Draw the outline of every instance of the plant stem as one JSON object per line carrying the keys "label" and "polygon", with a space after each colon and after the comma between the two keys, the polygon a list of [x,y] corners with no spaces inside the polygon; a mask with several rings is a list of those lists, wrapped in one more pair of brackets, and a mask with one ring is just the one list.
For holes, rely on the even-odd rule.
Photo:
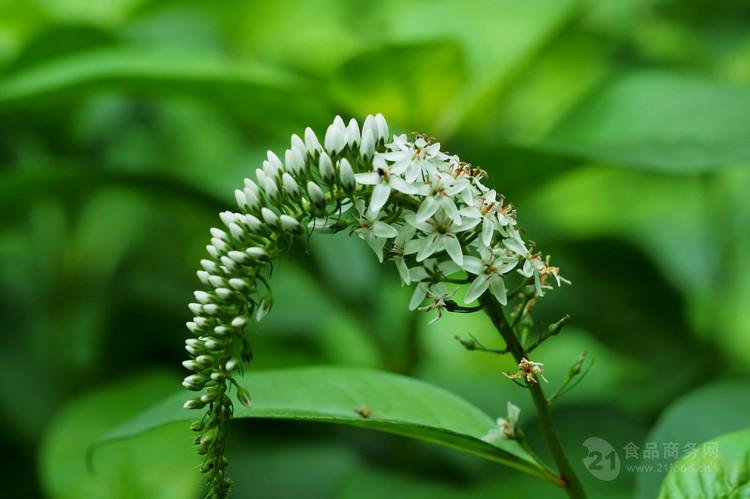
{"label": "plant stem", "polygon": [[[563,486],[571,499],[585,499],[586,495],[579,480],[569,462],[565,454],[552,418],[547,401],[541,387],[538,383],[528,383],[528,388],[532,397],[545,440],[559,471]],[[500,305],[489,293],[485,293],[479,300],[517,362],[526,356],[525,352],[509,322],[508,322]]]}

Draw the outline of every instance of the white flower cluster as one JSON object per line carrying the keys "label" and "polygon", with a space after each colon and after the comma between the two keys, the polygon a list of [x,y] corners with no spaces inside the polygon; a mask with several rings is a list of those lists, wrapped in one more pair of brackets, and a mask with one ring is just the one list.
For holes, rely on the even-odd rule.
{"label": "white flower cluster", "polygon": [[366,241],[380,260],[393,260],[404,284],[416,286],[409,308],[442,312],[457,304],[452,300],[456,283],[470,283],[463,300],[470,304],[488,291],[503,305],[507,303],[506,281],[513,272],[523,282],[533,282],[538,296],[553,283],[562,282],[557,270],[524,241],[517,226],[514,210],[493,190],[481,183],[485,173],[440,150],[440,144],[418,135],[412,141],[405,135],[390,136],[386,120],[380,114],[366,118],[361,128],[353,118],[347,124],[338,116],[327,129],[322,145],[311,128],[305,129],[304,138],[294,135],[282,159],[271,151],[253,179],[245,179],[244,188],[234,192],[239,210],[220,214],[224,228],[211,228],[211,243],[206,247],[210,257],[202,260],[198,276],[205,289],[195,292],[195,302],[188,305],[196,317],[186,324],[194,336],[185,343],[191,358],[183,363],[192,373],[182,385],[201,394],[185,403],[186,408],[209,408],[209,414],[196,426],[198,450],[207,457],[204,467],[215,487],[224,486],[223,431],[227,411],[231,412],[231,400],[227,394],[228,386],[234,383],[240,402],[249,403],[249,396],[232,379],[252,354],[242,331],[251,316],[262,320],[273,304],[269,279],[273,259],[291,244],[295,235],[350,230]]}

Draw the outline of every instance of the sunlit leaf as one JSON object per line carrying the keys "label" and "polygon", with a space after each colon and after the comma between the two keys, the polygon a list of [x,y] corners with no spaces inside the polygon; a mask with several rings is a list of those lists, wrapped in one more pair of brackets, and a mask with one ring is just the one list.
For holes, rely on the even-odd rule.
{"label": "sunlit leaf", "polygon": [[[655,472],[641,473],[636,477],[636,499],[645,499],[654,497],[658,490],[660,482],[668,470],[670,465],[676,461],[676,457],[665,456],[663,452],[665,444],[678,443],[678,457],[683,457],[689,447],[708,441],[722,434],[740,430],[749,427],[747,416],[750,412],[750,380],[733,380],[719,382],[702,387],[677,400],[665,411],[647,437],[646,442],[656,443],[659,455],[654,458],[642,458],[641,465],[654,465]],[[686,494],[685,497],[699,497],[695,495]],[[713,495],[700,497],[719,497]]]}
{"label": "sunlit leaf", "polygon": [[560,121],[538,146],[543,149],[603,162],[674,173],[691,173],[750,163],[750,91],[707,81],[701,78],[660,71],[635,71],[625,73],[602,86]]}
{"label": "sunlit leaf", "polygon": [[[480,438],[496,425],[491,418],[464,400],[444,390],[410,378],[371,370],[329,367],[315,367],[250,373],[240,382],[253,395],[253,405],[249,409],[236,402],[235,418],[262,418],[337,423],[388,432],[444,445],[532,473],[536,470],[524,451],[515,443],[505,441],[490,445]],[[116,429],[103,438],[101,443],[111,442],[136,435],[168,423],[191,420],[194,414],[181,408],[185,395],[178,394],[169,398]]]}
{"label": "sunlit leaf", "polygon": [[677,462],[665,479],[658,497],[662,499],[696,499],[711,498],[742,499],[750,496],[750,429],[726,435],[703,444],[694,453],[683,458]]}

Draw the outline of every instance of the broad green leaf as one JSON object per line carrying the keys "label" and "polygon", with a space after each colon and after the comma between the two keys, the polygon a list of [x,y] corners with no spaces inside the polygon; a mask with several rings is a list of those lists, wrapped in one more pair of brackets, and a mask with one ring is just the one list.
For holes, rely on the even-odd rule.
{"label": "broad green leaf", "polygon": [[680,459],[670,471],[663,483],[658,499],[745,499],[750,497],[750,429],[728,434],[703,444],[693,453]]}
{"label": "broad green leaf", "polygon": [[[647,437],[645,442],[655,443],[660,456],[653,458],[642,457],[641,464],[661,467],[662,472],[656,471],[639,474],[636,479],[636,499],[645,499],[654,497],[657,493],[660,482],[670,465],[676,461],[676,457],[666,457],[663,452],[665,444],[674,443],[678,444],[678,456],[682,457],[690,447],[715,438],[719,435],[748,427],[748,414],[750,414],[750,380],[731,380],[714,383],[700,388],[680,398],[665,411]],[[643,447],[638,441],[634,443]]]}
{"label": "broad green leaf", "polygon": [[[251,373],[239,382],[252,394],[253,402],[251,409],[235,403],[235,419],[258,418],[337,423],[388,432],[444,445],[531,473],[536,473],[536,468],[526,453],[515,443],[506,441],[491,445],[480,438],[496,425],[489,416],[454,394],[417,380],[401,376],[372,370],[334,367],[313,367]],[[99,443],[111,442],[136,435],[169,423],[188,421],[196,417],[195,413],[180,408],[187,394],[178,393],[107,434]]]}
{"label": "broad green leaf", "polygon": [[48,60],[6,75],[0,85],[0,110],[16,106],[42,107],[52,102],[67,102],[76,97],[85,97],[108,90],[121,89],[151,95],[177,95],[186,93],[202,95],[232,115],[241,117],[251,123],[264,122],[264,130],[269,127],[284,130],[287,134],[290,126],[319,121],[323,115],[330,114],[324,102],[311,81],[279,68],[255,62],[231,60],[226,58],[184,51],[160,49],[111,48],[87,51]]}
{"label": "broad green leaf", "polygon": [[6,76],[0,84],[0,104],[32,98],[83,84],[124,81],[141,82],[145,84],[184,82],[239,85],[250,88],[259,86],[284,87],[302,83],[299,79],[291,74],[271,67],[258,64],[245,64],[233,63],[213,57],[196,56],[174,52],[145,51],[129,48],[125,49],[103,49],[85,52],[47,61]]}
{"label": "broad green leaf", "polygon": [[158,499],[189,499],[195,497],[200,488],[200,474],[187,472],[199,465],[199,459],[191,449],[190,439],[178,428],[164,428],[130,441],[118,443],[99,450],[93,463],[87,464],[87,451],[107,431],[131,417],[170,391],[174,381],[173,376],[163,373],[149,373],[115,383],[71,401],[59,411],[44,434],[39,457],[39,471],[45,496],[51,499],[74,499],[86,497],[105,499],[149,498]]}
{"label": "broad green leaf", "polygon": [[567,154],[591,160],[674,173],[691,173],[750,163],[750,90],[728,86],[694,77],[662,71],[635,71],[622,74],[604,85],[562,119],[537,145],[544,150]]}

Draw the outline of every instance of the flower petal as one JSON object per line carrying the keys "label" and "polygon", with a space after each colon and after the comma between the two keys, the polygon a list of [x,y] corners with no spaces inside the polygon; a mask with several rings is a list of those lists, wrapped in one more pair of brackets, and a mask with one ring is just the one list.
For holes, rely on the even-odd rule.
{"label": "flower petal", "polygon": [[487,274],[481,274],[474,280],[468,289],[464,298],[464,303],[471,303],[477,299],[488,289],[489,285],[489,280]]}
{"label": "flower petal", "polygon": [[387,201],[391,192],[390,186],[383,184],[377,184],[373,189],[371,200],[368,210],[368,214],[371,218],[375,218]]}
{"label": "flower petal", "polygon": [[490,246],[494,234],[495,226],[490,217],[484,217],[482,224],[482,241],[485,246]]}
{"label": "flower petal", "polygon": [[396,190],[405,194],[416,194],[418,189],[416,185],[408,183],[402,179],[397,177],[391,176],[389,182],[392,188]]}
{"label": "flower petal", "polygon": [[355,173],[355,179],[359,184],[368,185],[375,185],[381,183],[381,179],[380,175],[376,172],[369,172],[365,173]]}
{"label": "flower petal", "polygon": [[416,286],[413,294],[411,298],[409,306],[409,310],[413,311],[417,309],[425,299],[427,293],[427,289],[425,285],[420,284]]}
{"label": "flower petal", "polygon": [[411,282],[410,271],[404,259],[405,258],[396,258],[394,262],[398,271],[400,277],[402,281],[405,285],[409,285]]}
{"label": "flower petal", "polygon": [[483,262],[478,258],[474,256],[468,255],[464,255],[463,260],[462,268],[468,272],[477,275],[481,273],[484,268]]}
{"label": "flower petal", "polygon": [[493,295],[501,305],[507,305],[507,296],[506,289],[503,278],[498,275],[493,275],[489,280],[489,286],[490,290]]}
{"label": "flower petal", "polygon": [[428,258],[436,251],[439,249],[441,241],[440,235],[436,233],[425,237],[421,239],[422,245],[417,255],[416,260],[419,262],[423,261]]}
{"label": "flower petal", "polygon": [[419,208],[416,215],[416,221],[420,223],[424,223],[435,214],[439,207],[439,204],[435,198],[431,196],[429,196],[424,199]]}
{"label": "flower petal", "polygon": [[464,257],[461,245],[455,235],[451,234],[444,234],[441,238],[446,251],[454,262],[458,265],[462,266]]}
{"label": "flower petal", "polygon": [[397,236],[398,232],[395,228],[388,224],[384,222],[378,221],[374,221],[372,227],[372,233],[376,236],[380,238],[393,238]]}

